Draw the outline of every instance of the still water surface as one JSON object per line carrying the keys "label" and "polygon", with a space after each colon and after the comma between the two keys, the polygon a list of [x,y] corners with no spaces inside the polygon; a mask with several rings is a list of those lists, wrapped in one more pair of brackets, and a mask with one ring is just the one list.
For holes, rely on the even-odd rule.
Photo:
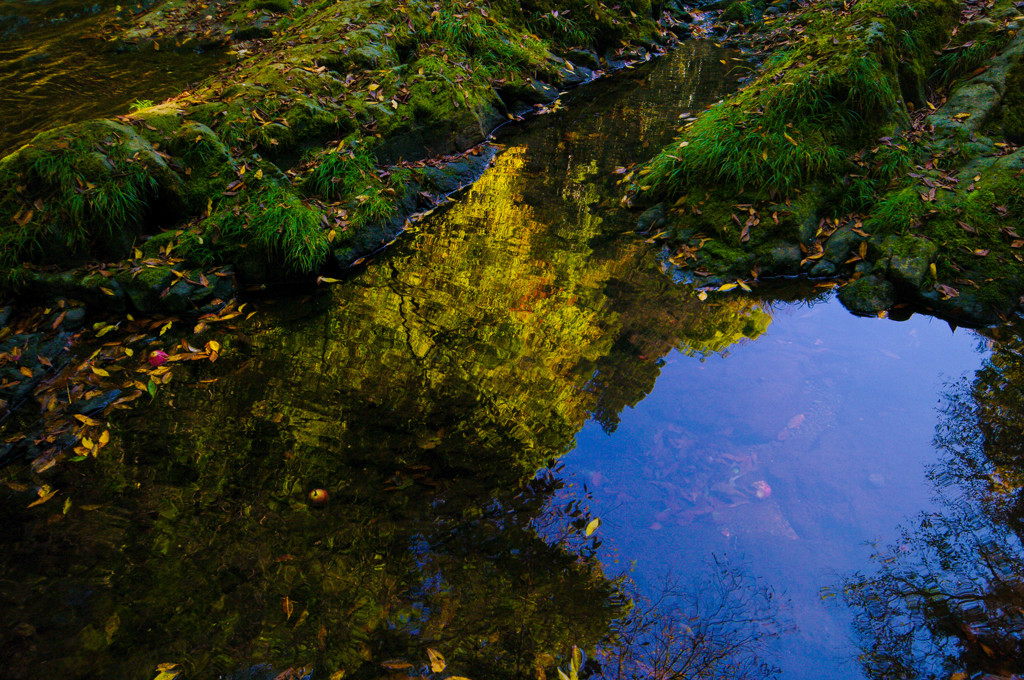
{"label": "still water surface", "polygon": [[[7,677],[153,678],[160,664],[176,663],[193,678],[215,677],[264,663],[267,678],[288,667],[367,678],[429,673],[430,648],[445,656],[448,674],[480,678],[552,677],[573,644],[593,649],[626,612],[617,576],[628,573],[636,600],[657,599],[667,572],[684,594],[651,615],[662,624],[677,613],[671,644],[694,653],[688,677],[762,677],[772,665],[786,678],[865,677],[856,657],[867,627],[835,592],[856,572],[872,573],[871,542],[891,543],[919,511],[936,509],[933,467],[941,457],[932,444],[950,384],[974,374],[991,352],[978,336],[923,317],[900,323],[850,317],[823,288],[782,289],[766,297],[713,294],[705,301],[664,274],[654,250],[631,234],[631,217],[619,211],[616,168],[642,160],[673,135],[681,115],[713,102],[734,86],[730,53],[699,42],[650,67],[582,89],[551,113],[504,134],[493,166],[469,192],[424,222],[347,283],[291,298],[261,301],[255,315],[218,336],[225,349],[216,364],[180,366],[154,402],[118,417],[111,444],[96,461],[61,466],[49,480],[63,499],[30,509],[17,493],[0,498],[0,579],[0,610],[8,623],[0,643]],[[322,486],[332,497],[325,508],[311,508],[305,494]],[[630,677],[651,677],[651,660],[636,652]]]}

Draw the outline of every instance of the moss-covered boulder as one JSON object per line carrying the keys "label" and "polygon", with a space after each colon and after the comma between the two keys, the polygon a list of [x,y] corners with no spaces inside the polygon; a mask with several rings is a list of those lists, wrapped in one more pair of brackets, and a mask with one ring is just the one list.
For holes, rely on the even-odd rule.
{"label": "moss-covered boulder", "polygon": [[839,298],[845,307],[856,314],[873,316],[892,307],[895,301],[895,291],[892,282],[883,277],[871,275],[863,277],[852,281],[841,288],[839,292]]}

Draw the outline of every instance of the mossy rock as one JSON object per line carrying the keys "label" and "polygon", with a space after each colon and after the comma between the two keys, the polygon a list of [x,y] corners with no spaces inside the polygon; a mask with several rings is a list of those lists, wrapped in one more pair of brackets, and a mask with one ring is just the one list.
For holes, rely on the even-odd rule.
{"label": "mossy rock", "polygon": [[1006,83],[1006,92],[1002,104],[1002,130],[1005,136],[1011,141],[1018,144],[1024,143],[1024,59],[1019,58],[1008,73]]}
{"label": "mossy rock", "polygon": [[869,275],[852,281],[840,288],[838,296],[841,303],[849,310],[855,314],[873,316],[892,307],[895,302],[895,289],[891,281],[879,276]]}
{"label": "mossy rock", "polygon": [[913,236],[889,236],[884,239],[880,247],[882,253],[876,262],[875,271],[882,273],[901,290],[908,293],[917,293],[926,286],[931,288],[930,269],[939,253],[939,247],[929,239]]}
{"label": "mossy rock", "polygon": [[87,260],[113,261],[125,257],[143,230],[159,200],[166,212],[174,213],[179,210],[183,183],[164,158],[132,128],[114,121],[92,121],[56,129],[37,136],[31,142],[0,161],[0,214],[10,220],[0,226],[0,239],[7,262],[16,259],[73,266]]}

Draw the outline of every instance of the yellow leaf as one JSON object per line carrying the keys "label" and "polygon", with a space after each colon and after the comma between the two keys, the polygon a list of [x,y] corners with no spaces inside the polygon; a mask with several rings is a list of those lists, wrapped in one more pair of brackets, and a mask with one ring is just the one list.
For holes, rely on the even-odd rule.
{"label": "yellow leaf", "polygon": [[368,90],[371,92],[373,92],[380,88],[379,84],[373,83],[373,84],[369,85]]}
{"label": "yellow leaf", "polygon": [[96,336],[97,338],[102,337],[110,332],[117,327],[114,325],[105,325],[97,332]]}
{"label": "yellow leaf", "polygon": [[263,174],[262,169],[258,169],[254,175],[255,179],[261,179],[263,178]]}
{"label": "yellow leaf", "polygon": [[109,296],[115,296],[116,294],[112,289],[105,287],[100,286],[100,289],[103,293]]}
{"label": "yellow leaf", "polygon": [[341,280],[327,277],[317,277],[317,283],[337,283]]}
{"label": "yellow leaf", "polygon": [[430,668],[432,672],[437,673],[443,672],[447,665],[443,655],[431,648],[427,648],[427,651],[430,662]]}
{"label": "yellow leaf", "polygon": [[178,677],[181,673],[181,671],[173,670],[168,670],[162,671],[153,679],[155,680],[173,680]]}
{"label": "yellow leaf", "polygon": [[937,271],[935,263],[931,263],[929,266],[929,271],[933,279],[937,280]]}
{"label": "yellow leaf", "polygon": [[798,142],[791,136],[787,133],[784,133],[784,137],[792,144],[795,146],[798,146]]}
{"label": "yellow leaf", "polygon": [[82,445],[87,449],[93,449],[95,446],[95,444],[90,438],[86,437],[81,440]]}
{"label": "yellow leaf", "polygon": [[102,377],[108,377],[110,376],[109,372],[103,369],[94,366],[90,366],[91,371],[95,374]]}
{"label": "yellow leaf", "polygon": [[742,281],[737,281],[737,283],[742,290],[749,292],[753,291],[749,285]]}
{"label": "yellow leaf", "polygon": [[595,518],[586,526],[585,533],[586,536],[590,536],[597,530],[601,523],[599,518]]}
{"label": "yellow leaf", "polygon": [[290,619],[293,614],[294,608],[294,604],[289,597],[285,596],[282,602],[282,607],[287,619]]}
{"label": "yellow leaf", "polygon": [[727,283],[720,286],[717,290],[723,292],[732,290],[738,287],[736,283]]}
{"label": "yellow leaf", "polygon": [[707,300],[708,294],[704,291],[698,291],[697,296],[700,301],[704,301]]}
{"label": "yellow leaf", "polygon": [[165,325],[161,327],[161,329],[159,333],[161,336],[167,332],[172,326],[173,325],[173,321],[168,321]]}
{"label": "yellow leaf", "polygon": [[207,343],[208,350],[215,352],[220,352],[221,346],[219,342],[215,340],[212,340]]}
{"label": "yellow leaf", "polygon": [[51,489],[48,485],[44,485],[37,490],[38,498],[27,506],[29,508],[42,504],[53,498],[57,491],[56,489]]}
{"label": "yellow leaf", "polygon": [[108,442],[109,444],[110,436],[109,430],[104,430],[101,434],[98,441],[100,446],[105,446]]}
{"label": "yellow leaf", "polygon": [[130,348],[124,348],[125,353],[128,357],[132,357],[134,355],[134,351]]}
{"label": "yellow leaf", "polygon": [[94,427],[100,426],[102,424],[100,422],[81,414],[75,414],[73,417],[82,423],[87,426]]}
{"label": "yellow leaf", "polygon": [[27,367],[20,367],[19,372],[24,376],[29,378],[33,377],[33,373],[31,369]]}
{"label": "yellow leaf", "polygon": [[957,120],[963,120],[969,118],[973,114],[964,112],[963,113],[959,113],[954,115],[953,118]]}
{"label": "yellow leaf", "polygon": [[768,157],[768,155],[767,151],[766,151],[762,153],[762,160],[767,161]]}

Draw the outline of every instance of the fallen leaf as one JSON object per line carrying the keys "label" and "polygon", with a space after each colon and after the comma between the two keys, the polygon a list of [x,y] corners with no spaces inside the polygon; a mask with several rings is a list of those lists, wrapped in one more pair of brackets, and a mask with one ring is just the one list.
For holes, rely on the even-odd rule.
{"label": "fallen leaf", "polygon": [[430,668],[432,672],[437,673],[443,672],[447,665],[443,655],[431,648],[427,648],[427,652],[430,662]]}
{"label": "fallen leaf", "polygon": [[287,619],[289,620],[293,614],[294,610],[294,604],[288,596],[284,596],[282,603],[282,607]]}

